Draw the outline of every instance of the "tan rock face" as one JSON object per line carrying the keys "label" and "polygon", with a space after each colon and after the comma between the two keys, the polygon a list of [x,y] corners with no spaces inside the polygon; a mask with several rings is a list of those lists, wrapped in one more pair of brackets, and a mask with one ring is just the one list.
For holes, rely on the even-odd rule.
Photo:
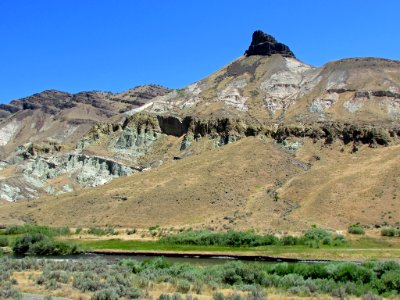
{"label": "tan rock face", "polygon": [[252,120],[256,123],[269,124],[277,124],[299,122],[312,124],[319,121],[334,122],[348,122],[378,124],[390,124],[399,120],[399,92],[400,84],[399,79],[400,73],[399,62],[380,59],[365,58],[340,60],[330,63],[318,68],[306,64],[294,58],[277,55],[270,56],[258,56],[242,57],[213,74],[185,88],[154,99],[146,110],[158,114],[177,115],[181,117],[192,116],[201,118],[218,117],[226,117]]}

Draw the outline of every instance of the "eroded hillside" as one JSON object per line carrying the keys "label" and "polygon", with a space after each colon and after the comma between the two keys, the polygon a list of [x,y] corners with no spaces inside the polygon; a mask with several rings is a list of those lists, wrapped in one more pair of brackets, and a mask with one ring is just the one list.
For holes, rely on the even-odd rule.
{"label": "eroded hillside", "polygon": [[2,157],[0,176],[0,196],[3,200],[38,199],[3,205],[0,210],[0,223],[25,222],[75,226],[110,225],[143,227],[152,225],[206,227],[218,229],[239,228],[256,228],[262,230],[294,230],[314,224],[337,229],[355,222],[373,226],[396,223],[400,216],[395,207],[399,203],[398,160],[400,129],[400,62],[374,58],[358,58],[335,61],[318,68],[306,64],[297,59],[287,46],[262,33],[254,33],[252,43],[246,54],[209,76],[182,89],[168,90],[156,86],[140,87],[120,94],[100,93],[68,95],[57,92],[46,92],[9,104],[19,109],[12,112],[10,106],[1,107],[9,112],[0,125]]}

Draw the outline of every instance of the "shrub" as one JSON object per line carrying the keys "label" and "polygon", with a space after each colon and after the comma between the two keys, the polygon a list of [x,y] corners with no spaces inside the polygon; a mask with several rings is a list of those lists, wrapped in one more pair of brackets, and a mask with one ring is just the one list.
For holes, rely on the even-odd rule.
{"label": "shrub", "polygon": [[359,235],[363,235],[365,234],[365,230],[364,229],[361,225],[357,223],[358,224],[353,224],[348,227],[348,233],[353,234]]}
{"label": "shrub", "polygon": [[118,235],[118,233],[115,229],[115,228],[111,226],[107,226],[105,230],[105,233],[108,235]]}
{"label": "shrub", "polygon": [[291,288],[292,287],[300,286],[304,285],[304,281],[303,277],[297,274],[290,274],[283,276],[280,280],[279,285],[284,288],[287,289]]}
{"label": "shrub", "polygon": [[13,252],[18,255],[44,255],[42,256],[51,255],[65,255],[76,254],[80,252],[75,245],[71,246],[59,241],[55,241],[48,236],[41,234],[28,234],[24,236],[17,238],[13,247]]}
{"label": "shrub", "polygon": [[104,229],[92,227],[88,229],[87,233],[90,234],[98,236],[102,236],[107,234],[106,233]]}
{"label": "shrub", "polygon": [[311,293],[310,292],[309,288],[306,286],[296,286],[288,289],[288,291],[290,294],[302,296],[310,296]]}
{"label": "shrub", "polygon": [[310,240],[320,242],[324,240],[328,239],[332,240],[333,237],[331,232],[328,231],[324,229],[313,226],[313,227],[307,230],[304,236],[307,240]]}
{"label": "shrub", "polygon": [[346,238],[342,235],[334,235],[329,231],[318,227],[314,225],[308,230],[307,230],[303,237],[299,239],[299,243],[312,247],[317,248],[319,248],[321,244],[326,245],[333,245],[335,246],[340,245],[346,243]]}
{"label": "shrub", "polygon": [[213,300],[223,300],[225,299],[224,295],[220,292],[217,292],[213,294]]}
{"label": "shrub", "polygon": [[132,287],[128,287],[130,288],[126,288],[123,293],[126,298],[129,299],[140,299],[142,296],[142,291],[139,289]]}
{"label": "shrub", "polygon": [[56,227],[41,226],[32,224],[26,224],[22,225],[14,225],[6,228],[5,232],[3,233],[6,235],[27,234],[41,234],[45,235],[50,236],[69,235],[71,233],[69,228],[67,227],[56,228]]}
{"label": "shrub", "polygon": [[165,236],[161,238],[161,242],[172,244],[195,245],[239,247],[252,247],[272,245],[294,245],[303,244],[318,248],[320,244],[330,245],[332,244],[337,245],[347,242],[343,236],[333,236],[331,232],[317,227],[313,227],[307,231],[303,237],[284,236],[280,239],[272,235],[259,235],[252,231],[241,232],[230,230],[226,232],[214,232],[207,230],[190,230],[181,232],[177,234]]}
{"label": "shrub", "polygon": [[336,235],[335,235],[333,239],[333,243],[335,246],[345,244],[347,242],[345,236],[340,234]]}
{"label": "shrub", "polygon": [[55,279],[50,279],[50,280],[45,282],[45,288],[49,290],[55,290],[59,288],[60,288],[60,286]]}
{"label": "shrub", "polygon": [[127,235],[131,235],[136,233],[138,231],[134,228],[130,228],[132,229],[127,229],[126,231]]}
{"label": "shrub", "polygon": [[183,300],[181,296],[181,295],[174,293],[176,294],[171,295],[167,294],[161,294],[158,299],[161,300]]}
{"label": "shrub", "polygon": [[80,234],[82,232],[82,228],[76,228],[75,233],[76,234]]}
{"label": "shrub", "polygon": [[382,300],[380,299],[382,298],[377,295],[373,294],[369,292],[367,294],[363,295],[361,299],[364,300]]}
{"label": "shrub", "polygon": [[254,264],[246,264],[242,262],[229,262],[219,267],[218,274],[219,279],[224,283],[231,285],[242,284],[260,284],[265,276],[265,272],[259,268],[255,268]]}
{"label": "shrub", "polygon": [[56,271],[51,271],[48,273],[44,273],[45,276],[49,279],[53,279],[58,282],[61,283],[68,283],[70,277],[68,273],[66,271],[58,270],[54,270]]}
{"label": "shrub", "polygon": [[381,234],[382,236],[386,236],[390,237],[399,236],[400,234],[400,230],[397,229],[393,227],[386,227],[381,229]]}
{"label": "shrub", "polygon": [[287,245],[297,245],[299,243],[299,239],[295,237],[291,236],[285,236],[281,239],[281,243],[286,246]]}
{"label": "shrub", "polygon": [[400,265],[398,262],[394,261],[385,261],[381,262],[373,263],[373,264],[369,266],[375,273],[378,278],[381,278],[383,274],[384,274],[389,271],[400,270]]}
{"label": "shrub", "polygon": [[112,288],[107,288],[98,291],[94,293],[91,299],[94,300],[118,300],[119,298],[118,293]]}
{"label": "shrub", "polygon": [[[0,291],[9,290],[13,287],[12,273],[16,271],[33,270],[43,270],[42,274],[31,278],[48,289],[57,288],[61,283],[70,282],[69,278],[73,277],[72,286],[82,292],[88,292],[96,295],[94,299],[113,299],[116,293],[118,298],[130,299],[147,298],[146,294],[141,292],[138,287],[148,287],[156,283],[167,282],[173,284],[177,290],[183,293],[206,286],[218,291],[221,287],[239,289],[246,293],[236,294],[226,297],[214,293],[214,299],[264,299],[263,289],[258,286],[280,290],[284,290],[289,293],[304,296],[319,294],[330,294],[340,298],[349,295],[361,297],[366,300],[374,300],[379,299],[373,294],[396,298],[400,289],[400,264],[394,261],[380,262],[366,262],[361,264],[332,262],[315,264],[301,263],[283,263],[271,264],[249,263],[234,261],[219,265],[207,266],[200,266],[185,264],[172,264],[162,258],[158,258],[141,262],[133,260],[124,260],[114,265],[108,265],[102,261],[91,260],[79,261],[53,261],[28,258],[18,259],[0,258]],[[174,296],[164,295],[165,299],[180,299],[178,293]]]}
{"label": "shrub", "polygon": [[234,293],[230,295],[225,299],[230,300],[244,300],[244,299],[240,294]]}
{"label": "shrub", "polygon": [[0,247],[5,247],[9,245],[9,241],[7,237],[0,236]]}
{"label": "shrub", "polygon": [[262,300],[266,299],[266,295],[264,291],[262,289],[255,287],[257,286],[252,286],[250,289],[249,293],[247,297],[247,300]]}
{"label": "shrub", "polygon": [[367,268],[362,266],[358,266],[357,264],[353,263],[342,263],[337,266],[332,273],[332,276],[335,281],[343,282],[347,282],[368,283],[374,279],[375,275],[373,271]]}
{"label": "shrub", "polygon": [[21,299],[21,295],[19,291],[8,284],[5,285],[1,286],[0,287],[0,299]]}
{"label": "shrub", "polygon": [[36,234],[32,235],[26,235],[21,238],[16,239],[15,243],[13,247],[13,252],[18,255],[18,254],[25,255],[29,251],[31,246],[34,244],[44,240],[47,240],[47,236],[45,236],[41,234]]}
{"label": "shrub", "polygon": [[185,294],[189,292],[191,287],[191,286],[190,282],[184,279],[180,280],[179,280],[177,284],[177,292],[179,292]]}
{"label": "shrub", "polygon": [[392,271],[385,272],[382,276],[381,280],[386,289],[386,291],[400,291],[400,270],[390,270]]}
{"label": "shrub", "polygon": [[346,299],[346,295],[347,295],[346,291],[343,287],[339,287],[339,288],[334,289],[331,291],[331,295],[334,297],[336,297],[340,299]]}
{"label": "shrub", "polygon": [[41,285],[45,284],[46,279],[45,278],[43,275],[43,274],[41,275],[40,276],[36,278],[36,284]]}
{"label": "shrub", "polygon": [[87,233],[90,234],[98,236],[111,235],[118,235],[118,233],[113,227],[109,226],[108,225],[105,229],[99,228],[97,228],[93,227],[88,229]]}
{"label": "shrub", "polygon": [[269,245],[274,245],[279,244],[279,239],[272,235],[258,235],[251,231],[243,232],[233,231],[233,230],[226,232],[213,232],[208,230],[204,230],[196,231],[192,230],[183,232],[173,235],[166,236],[161,238],[161,241],[168,243],[175,244],[204,245],[212,245],[236,247],[249,247]]}
{"label": "shrub", "polygon": [[[86,271],[86,272],[78,274],[74,277],[73,283],[73,287],[78,289],[83,292],[94,292],[99,290],[103,288],[103,287],[102,283],[100,279],[95,273],[88,271]],[[102,292],[105,293],[107,292]]]}
{"label": "shrub", "polygon": [[122,259],[119,263],[119,265],[129,268],[135,275],[143,270],[142,265],[139,261],[131,259]]}

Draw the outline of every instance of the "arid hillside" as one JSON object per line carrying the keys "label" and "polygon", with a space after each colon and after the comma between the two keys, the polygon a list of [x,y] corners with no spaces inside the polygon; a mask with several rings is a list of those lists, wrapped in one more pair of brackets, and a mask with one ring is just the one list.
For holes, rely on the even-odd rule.
{"label": "arid hillside", "polygon": [[397,207],[399,199],[399,175],[398,146],[375,149],[364,146],[355,154],[351,154],[351,147],[343,146],[340,142],[327,146],[322,143],[305,140],[304,147],[295,154],[273,140],[255,137],[249,137],[218,149],[207,149],[211,141],[201,141],[202,153],[166,164],[154,170],[117,179],[100,187],[31,201],[5,205],[0,210],[0,223],[30,221],[57,226],[99,226],[114,225],[124,227],[146,227],[156,225],[171,227],[175,226],[202,227],[221,229],[235,228],[242,229],[255,228],[263,231],[294,230],[315,224],[334,229],[345,229],[350,223],[359,222],[365,225],[375,225],[394,224],[400,217]]}
{"label": "arid hillside", "polygon": [[359,222],[367,227],[398,223],[400,219],[399,205],[400,95],[400,61],[375,58],[354,58],[330,62],[321,67],[310,66],[297,59],[287,46],[261,32],[256,32],[249,48],[244,55],[211,75],[182,89],[169,90],[156,86],[144,86],[118,94],[96,92],[73,95],[50,91],[10,103],[19,109],[14,112],[7,106],[8,114],[0,125],[0,150],[3,155],[0,164],[0,223],[36,222],[51,225],[145,227],[156,225],[172,227],[195,227],[221,229],[237,228],[244,229],[254,228],[264,231],[295,231],[316,224],[333,229],[345,229],[349,224]]}

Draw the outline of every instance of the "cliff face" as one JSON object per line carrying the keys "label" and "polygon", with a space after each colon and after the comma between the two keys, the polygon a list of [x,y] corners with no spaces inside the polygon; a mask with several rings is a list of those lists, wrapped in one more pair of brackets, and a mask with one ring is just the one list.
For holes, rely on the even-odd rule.
{"label": "cliff face", "polygon": [[84,187],[93,187],[104,184],[118,177],[131,175],[134,171],[133,169],[106,158],[92,156],[88,156],[81,154],[64,154],[50,159],[46,159],[42,157],[38,157],[34,159],[29,159],[19,164],[12,177],[4,178],[0,179],[0,196],[3,200],[10,201],[14,201],[24,199],[32,199],[44,194],[60,194]]}

